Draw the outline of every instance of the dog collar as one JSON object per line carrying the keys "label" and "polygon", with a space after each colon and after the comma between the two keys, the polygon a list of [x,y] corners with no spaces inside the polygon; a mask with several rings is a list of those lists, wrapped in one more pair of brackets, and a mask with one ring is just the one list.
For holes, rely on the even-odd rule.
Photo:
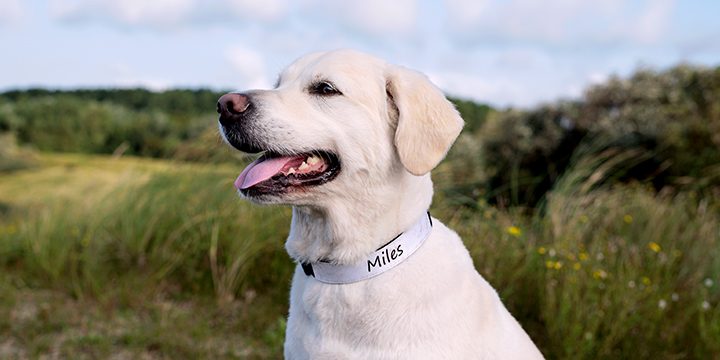
{"label": "dog collar", "polygon": [[427,216],[424,216],[409,229],[375,251],[360,263],[349,265],[336,265],[326,262],[302,263],[301,267],[307,276],[312,276],[319,281],[326,283],[336,284],[351,283],[367,279],[381,274],[393,268],[408,258],[421,246],[432,230],[432,220],[428,211]]}

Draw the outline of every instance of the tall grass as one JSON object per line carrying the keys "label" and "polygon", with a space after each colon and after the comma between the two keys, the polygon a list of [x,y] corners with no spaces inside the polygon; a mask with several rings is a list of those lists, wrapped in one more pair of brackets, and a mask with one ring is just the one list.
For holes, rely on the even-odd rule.
{"label": "tall grass", "polygon": [[[720,262],[715,255],[719,240],[720,226],[716,214],[710,214],[685,194],[672,197],[655,194],[653,190],[629,187],[585,194],[559,191],[549,204],[549,225],[544,229],[546,239],[551,240],[545,243],[546,280],[544,318],[554,320],[547,323],[547,329],[552,338],[561,339],[561,354],[569,357],[586,356],[590,353],[618,356],[632,351],[644,359],[661,354],[668,356],[707,358],[720,354],[720,312],[717,307],[718,291],[707,284],[720,276]],[[652,347],[637,347],[638,343],[653,344]],[[548,256],[552,249],[554,257]]]}
{"label": "tall grass", "polygon": [[281,252],[289,220],[288,209],[256,207],[238,199],[232,186],[233,175],[205,169],[185,169],[154,174],[145,184],[119,186],[89,207],[65,201],[43,206],[16,210],[4,217],[0,245],[0,261],[4,267],[20,269],[20,275],[43,286],[62,287],[80,297],[87,293],[103,296],[103,284],[112,283],[128,273],[141,277],[151,284],[157,284],[164,280],[172,281],[191,293],[215,291],[221,304],[232,302],[249,267],[262,251]]}
{"label": "tall grass", "polygon": [[548,196],[543,210],[532,217],[524,216],[518,208],[500,212],[480,199],[474,208],[447,207],[445,211],[455,209],[449,220],[465,241],[479,270],[498,290],[510,310],[526,328],[548,358],[575,359],[637,358],[642,359],[707,359],[720,357],[720,260],[717,255],[720,238],[719,200],[710,196],[700,198],[696,192],[655,191],[651,184],[602,182],[612,176],[613,170],[637,157],[629,153],[611,155],[607,154],[581,159],[573,170],[567,173]]}
{"label": "tall grass", "polygon": [[[689,191],[657,191],[647,184],[603,182],[634,156],[607,153],[577,161],[574,169],[561,178],[546,199],[542,211],[532,215],[519,208],[501,209],[480,199],[458,198],[446,182],[452,167],[441,166],[435,175],[439,187],[432,213],[461,234],[480,273],[497,289],[505,303],[548,358],[559,359],[707,359],[720,357],[720,259],[716,257],[720,235],[719,203],[715,195]],[[65,200],[14,208],[0,217],[0,268],[15,280],[6,284],[21,282],[31,289],[54,289],[79,299],[95,299],[131,309],[143,306],[133,302],[133,292],[156,291],[176,300],[212,297],[216,308],[227,310],[217,315],[208,314],[207,324],[218,323],[217,316],[241,319],[238,324],[212,331],[212,324],[181,335],[220,337],[243,333],[248,344],[266,357],[280,356],[289,282],[294,266],[282,247],[289,227],[289,208],[255,207],[237,198],[231,184],[235,173],[218,168],[176,165],[176,169],[158,172],[144,180],[120,185],[98,199]],[[177,308],[163,302],[150,306],[157,314],[157,329],[166,329],[170,320],[164,307]]]}

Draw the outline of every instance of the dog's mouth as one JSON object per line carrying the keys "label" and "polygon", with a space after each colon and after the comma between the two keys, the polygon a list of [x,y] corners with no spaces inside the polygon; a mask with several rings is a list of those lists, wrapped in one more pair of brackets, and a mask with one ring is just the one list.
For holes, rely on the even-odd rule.
{"label": "dog's mouth", "polygon": [[340,163],[336,155],[321,150],[308,153],[286,156],[270,152],[266,153],[245,168],[233,185],[245,196],[256,196],[268,194],[278,194],[286,192],[292,189],[321,185],[335,178],[340,168]]}

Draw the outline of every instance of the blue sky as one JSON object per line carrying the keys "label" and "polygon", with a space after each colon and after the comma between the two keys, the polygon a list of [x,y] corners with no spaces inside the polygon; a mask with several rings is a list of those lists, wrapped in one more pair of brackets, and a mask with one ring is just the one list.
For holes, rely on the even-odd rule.
{"label": "blue sky", "polygon": [[375,0],[352,1],[328,0],[27,0],[0,0],[0,90],[32,87],[69,88],[142,86],[157,90],[173,87],[203,87],[232,90],[270,87],[282,68],[304,53],[337,48],[352,48],[372,53],[389,61],[425,72],[447,94],[500,106],[526,107],[561,98],[577,98],[588,85],[605,80],[613,74],[627,76],[640,66],[661,69],[683,62],[712,67],[720,65],[720,1],[630,0]]}

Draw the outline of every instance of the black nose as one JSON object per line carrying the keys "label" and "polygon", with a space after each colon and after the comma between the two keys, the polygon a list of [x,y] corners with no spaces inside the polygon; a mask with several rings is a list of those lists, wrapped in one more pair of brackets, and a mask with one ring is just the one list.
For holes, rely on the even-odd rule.
{"label": "black nose", "polygon": [[244,113],[249,107],[251,103],[249,97],[243,94],[233,93],[224,94],[218,101],[217,106],[217,111],[220,115],[220,121],[222,124],[226,124],[237,121],[238,117]]}

